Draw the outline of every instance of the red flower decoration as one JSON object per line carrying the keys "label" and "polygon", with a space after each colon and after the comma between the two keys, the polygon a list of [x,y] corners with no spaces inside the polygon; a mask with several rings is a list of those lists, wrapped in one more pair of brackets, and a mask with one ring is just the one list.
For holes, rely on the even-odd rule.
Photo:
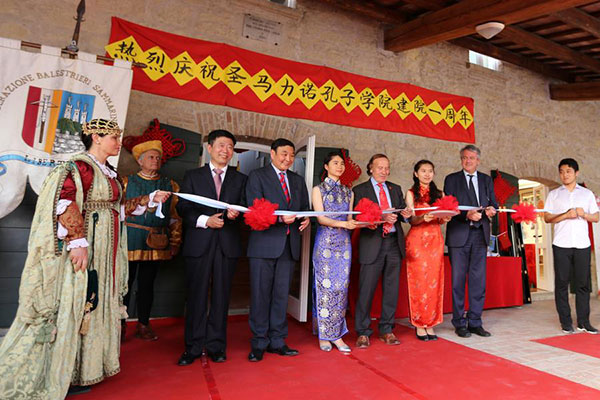
{"label": "red flower decoration", "polygon": [[382,215],[382,211],[379,205],[370,200],[366,198],[362,198],[358,203],[354,209],[354,211],[357,211],[361,213],[356,216],[357,221],[373,223],[376,222],[381,221]]}
{"label": "red flower decoration", "polygon": [[459,202],[458,201],[455,196],[449,195],[445,195],[434,202],[432,206],[436,207],[440,210],[445,210],[458,211]]}
{"label": "red flower decoration", "polygon": [[253,230],[260,231],[267,229],[277,221],[277,216],[273,213],[279,206],[278,204],[274,204],[263,198],[261,199],[255,199],[252,206],[248,208],[250,211],[244,214],[244,219],[247,225],[249,225]]}
{"label": "red flower decoration", "polygon": [[517,205],[515,204],[512,208],[517,211],[513,213],[512,212],[511,216],[515,223],[519,223],[523,222],[534,223],[536,222],[536,214],[535,209],[533,205],[528,203],[521,203]]}

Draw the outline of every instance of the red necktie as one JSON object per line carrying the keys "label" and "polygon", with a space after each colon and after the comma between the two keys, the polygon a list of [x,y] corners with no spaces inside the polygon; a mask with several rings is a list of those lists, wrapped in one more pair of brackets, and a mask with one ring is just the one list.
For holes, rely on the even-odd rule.
{"label": "red necktie", "polygon": [[[285,178],[285,174],[284,172],[280,172],[280,183],[282,187],[288,206],[290,203],[291,199]],[[288,234],[289,236],[290,230],[289,225],[287,225],[286,234]]]}
{"label": "red necktie", "polygon": [[280,181],[286,200],[288,204],[290,203],[291,199],[288,188],[286,182],[285,178],[285,174],[284,172],[280,172]]}
{"label": "red necktie", "polygon": [[[390,206],[385,190],[384,191],[383,183],[377,183],[380,188],[379,194],[380,204],[381,210],[385,210],[391,207]],[[391,223],[384,223],[383,228],[383,236],[386,236],[391,230],[393,226]]]}

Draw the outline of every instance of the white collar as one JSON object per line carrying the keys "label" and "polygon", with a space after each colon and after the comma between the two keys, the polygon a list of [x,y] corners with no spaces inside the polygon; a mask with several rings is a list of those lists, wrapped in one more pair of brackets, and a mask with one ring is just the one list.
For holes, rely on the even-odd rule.
{"label": "white collar", "polygon": [[101,170],[104,174],[105,175],[110,178],[113,179],[117,178],[117,173],[111,169],[105,164],[100,163],[100,162],[95,156],[88,152],[87,154]]}
{"label": "white collar", "polygon": [[[209,162],[209,167],[212,173],[217,167],[211,162]],[[221,169],[224,175],[226,173],[228,166],[227,164],[225,167]]]}
{"label": "white collar", "polygon": [[276,167],[275,166],[272,162],[271,164],[273,168],[276,172],[279,177],[280,173],[283,173],[286,177],[287,175],[287,170],[285,171],[280,170]]}
{"label": "white collar", "polygon": [[[371,175],[370,180],[371,182],[374,187],[380,185],[380,183],[378,183]],[[386,187],[387,187],[386,181],[382,182],[381,182],[385,188]]]}
{"label": "white collar", "polygon": [[463,169],[463,172],[466,178],[467,177],[468,179],[469,175],[471,175],[475,178],[479,177],[478,176],[478,170],[474,171],[474,173],[470,174],[470,173]]}
{"label": "white collar", "polygon": [[[573,191],[583,188],[584,187],[576,183],[575,187],[574,187]],[[558,188],[564,190],[569,191],[567,187],[563,184]]]}

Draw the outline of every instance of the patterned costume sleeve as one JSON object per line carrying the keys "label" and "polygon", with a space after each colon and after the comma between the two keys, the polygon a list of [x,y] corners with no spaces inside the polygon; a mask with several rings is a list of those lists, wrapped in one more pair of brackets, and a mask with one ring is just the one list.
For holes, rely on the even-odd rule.
{"label": "patterned costume sleeve", "polygon": [[135,211],[138,206],[147,207],[147,206],[149,202],[149,195],[143,195],[134,198],[128,199],[124,199],[123,203],[124,207],[124,211],[126,216],[132,215],[133,211]]}
{"label": "patterned costume sleeve", "polygon": [[68,243],[76,239],[85,238],[84,220],[82,215],[76,203],[72,202],[66,209],[58,218],[59,223],[67,230],[67,234],[64,240]]}
{"label": "patterned costume sleeve", "polygon": [[[84,238],[85,236],[84,219],[81,211],[75,202],[77,189],[71,173],[69,173],[62,187],[59,199],[71,201],[64,212],[58,216],[58,222],[68,231],[65,240],[68,243],[74,240]],[[84,194],[84,198],[91,185],[93,178],[93,169],[87,164],[83,162],[77,161],[76,165],[79,171],[81,177]]]}
{"label": "patterned costume sleeve", "polygon": [[[180,247],[182,240],[182,219],[178,214],[176,208],[178,197],[176,196],[172,196],[170,206],[170,217],[171,219],[169,227],[169,231],[170,245],[177,249]],[[179,192],[180,190],[179,185],[175,181],[171,180],[171,184],[174,192]]]}

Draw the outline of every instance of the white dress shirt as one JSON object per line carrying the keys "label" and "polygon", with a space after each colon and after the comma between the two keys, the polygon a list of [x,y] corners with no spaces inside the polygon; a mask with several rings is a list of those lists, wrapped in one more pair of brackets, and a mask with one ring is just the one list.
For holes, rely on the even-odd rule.
{"label": "white dress shirt", "polygon": [[[598,212],[599,210],[595,197],[592,191],[577,184],[573,191],[569,191],[564,185],[551,191],[548,196],[546,202],[545,207],[551,214],[561,214],[573,208],[582,208],[586,214],[593,214]],[[554,234],[553,245],[563,248],[574,248],[583,249],[591,246],[588,229],[588,222],[583,218],[579,217],[574,219],[565,219],[555,224],[554,229]]]}
{"label": "white dress shirt", "polygon": [[[207,220],[208,220],[210,216],[206,215],[200,215],[197,220],[196,227],[205,229],[208,228],[207,224]],[[209,167],[211,171],[211,175],[213,179],[217,175],[215,171],[215,166],[211,163],[213,162],[209,162]],[[227,171],[228,165],[227,165],[221,170],[223,171],[221,175],[221,182],[224,182],[226,173]],[[225,213],[228,210],[224,210]]]}

